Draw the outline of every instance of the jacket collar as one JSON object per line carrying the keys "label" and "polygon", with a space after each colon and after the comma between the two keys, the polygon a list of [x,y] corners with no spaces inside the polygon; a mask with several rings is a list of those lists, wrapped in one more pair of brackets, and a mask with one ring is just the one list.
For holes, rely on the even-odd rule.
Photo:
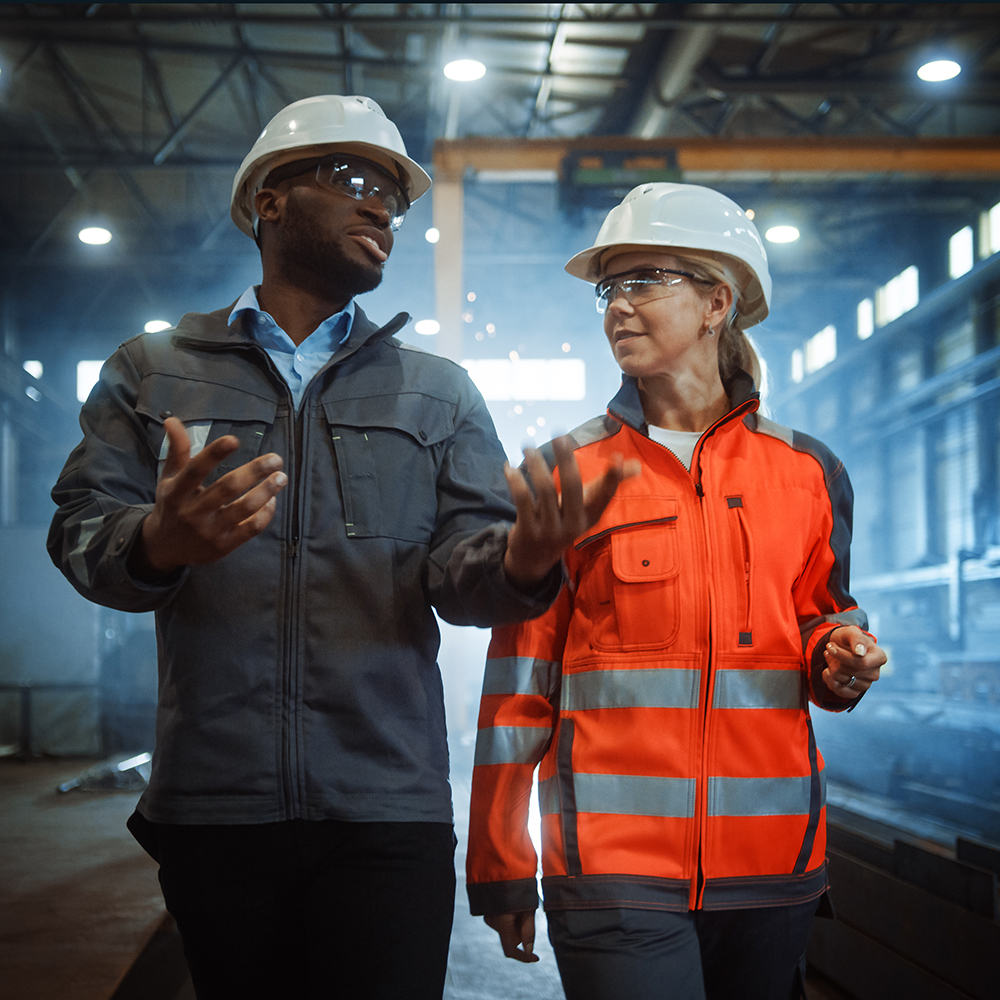
{"label": "jacket collar", "polygon": [[[236,302],[225,308],[209,313],[189,313],[184,315],[171,335],[175,341],[192,345],[210,348],[241,348],[257,346],[257,342],[247,333],[243,315],[238,316],[231,326],[227,321]],[[378,343],[391,337],[409,321],[410,315],[404,312],[397,314],[388,324],[377,328],[360,307],[356,306],[354,320],[349,338],[334,354],[338,361],[354,353],[365,345]]]}
{"label": "jacket collar", "polygon": [[[622,387],[608,405],[608,412],[619,421],[648,437],[648,425],[643,414],[637,381],[634,377],[623,375]],[[729,414],[719,422],[724,422],[736,415],[742,416],[757,409],[760,397],[749,374],[741,370],[724,386],[731,403]]]}

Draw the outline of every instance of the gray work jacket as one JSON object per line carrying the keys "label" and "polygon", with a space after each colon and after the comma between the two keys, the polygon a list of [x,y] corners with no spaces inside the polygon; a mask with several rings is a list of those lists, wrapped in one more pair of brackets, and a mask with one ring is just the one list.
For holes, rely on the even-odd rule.
{"label": "gray work jacket", "polygon": [[[151,822],[249,824],[300,818],[366,821],[451,821],[451,808],[442,684],[435,660],[440,638],[431,606],[450,623],[486,626],[532,618],[546,609],[562,585],[561,568],[530,598],[509,585],[501,567],[513,509],[502,473],[504,456],[484,402],[463,369],[448,360],[408,347],[391,336],[409,319],[404,313],[379,330],[358,310],[350,337],[309,385],[296,419],[289,390],[264,350],[244,332],[242,319],[227,327],[228,309],[205,315],[188,313],[173,331],[138,336],[124,344],[104,366],[100,381],[81,412],[84,441],[73,451],[52,493],[58,508],[49,536],[49,554],[79,592],[92,601],[124,611],[156,611],[159,654],[159,698],[152,778],[138,809]],[[129,555],[144,517],[153,506],[166,417],[173,414],[208,441],[234,433],[241,445],[205,483],[271,450],[282,456],[289,483],[278,496],[276,515],[264,532],[216,563],[184,568],[159,587],[143,583],[130,572]]]}

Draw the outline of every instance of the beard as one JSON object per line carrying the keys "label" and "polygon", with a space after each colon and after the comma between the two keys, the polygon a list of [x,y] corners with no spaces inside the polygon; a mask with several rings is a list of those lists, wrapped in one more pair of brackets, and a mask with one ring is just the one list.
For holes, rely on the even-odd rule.
{"label": "beard", "polygon": [[291,197],[287,203],[287,212],[282,243],[281,262],[282,271],[295,284],[334,299],[349,299],[374,289],[380,284],[383,276],[383,266],[376,261],[358,260],[348,256],[340,238],[321,227],[311,212],[306,211],[297,198]]}

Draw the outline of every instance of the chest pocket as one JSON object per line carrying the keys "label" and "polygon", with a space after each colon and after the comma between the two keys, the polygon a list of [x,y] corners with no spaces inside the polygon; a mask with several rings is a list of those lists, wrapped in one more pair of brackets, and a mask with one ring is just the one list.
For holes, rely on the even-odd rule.
{"label": "chest pocket", "polygon": [[183,422],[189,438],[192,458],[207,445],[221,437],[230,434],[236,436],[240,443],[238,449],[215,468],[203,482],[208,485],[261,454],[265,440],[271,438],[278,400],[269,400],[229,386],[165,375],[154,375],[144,380],[140,386],[135,410],[146,420],[149,447],[157,461],[157,480],[162,473],[167,455],[168,444],[163,424],[168,417],[175,416]]}
{"label": "chest pocket", "polygon": [[346,400],[332,400],[323,402],[336,461],[348,537],[387,537],[428,544],[435,528],[437,511],[437,481],[449,439],[454,431],[453,406],[450,402],[417,392]]}
{"label": "chest pocket", "polygon": [[658,501],[662,513],[656,518],[617,526],[604,537],[581,543],[581,553],[594,546],[587,560],[587,569],[579,584],[577,601],[590,620],[590,644],[594,649],[632,651],[666,648],[676,640],[679,626],[679,557],[677,501],[667,499]]}

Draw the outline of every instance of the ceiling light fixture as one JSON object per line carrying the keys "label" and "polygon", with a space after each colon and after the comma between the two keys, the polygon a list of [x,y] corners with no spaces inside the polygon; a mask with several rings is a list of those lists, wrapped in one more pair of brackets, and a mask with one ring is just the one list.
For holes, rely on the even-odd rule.
{"label": "ceiling light fixture", "polygon": [[424,235],[425,239],[428,243],[435,244],[439,241],[441,233],[436,227],[431,227],[426,230]]}
{"label": "ceiling light fixture", "polygon": [[433,319],[423,319],[416,322],[414,328],[416,333],[423,335],[429,336],[437,334],[440,330],[440,326],[439,322]]}
{"label": "ceiling light fixture", "polygon": [[156,333],[171,328],[172,324],[170,322],[163,320],[151,320],[145,323],[144,328],[145,332],[150,333]]}
{"label": "ceiling light fixture", "polygon": [[78,237],[81,242],[91,245],[101,245],[109,243],[112,239],[112,235],[110,231],[102,227],[89,227],[79,230]]}
{"label": "ceiling light fixture", "polygon": [[926,82],[942,82],[953,79],[960,74],[962,68],[960,64],[950,59],[938,59],[927,62],[918,68],[917,74],[920,79]]}
{"label": "ceiling light fixture", "polygon": [[486,66],[481,62],[474,59],[463,58],[450,61],[443,68],[444,75],[449,79],[461,82],[470,82],[482,78],[486,72]]}
{"label": "ceiling light fixture", "polygon": [[800,238],[800,231],[795,226],[787,225],[777,225],[769,228],[765,233],[765,237],[769,242],[778,244],[794,242]]}

